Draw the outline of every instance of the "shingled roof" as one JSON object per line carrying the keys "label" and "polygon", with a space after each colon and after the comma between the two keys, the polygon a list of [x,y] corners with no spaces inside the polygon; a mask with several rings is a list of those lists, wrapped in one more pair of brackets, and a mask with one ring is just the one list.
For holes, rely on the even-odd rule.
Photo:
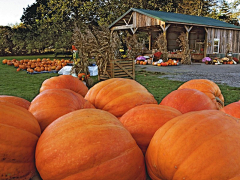
{"label": "shingled roof", "polygon": [[183,24],[190,25],[200,26],[211,27],[222,28],[231,29],[235,29],[240,30],[240,26],[236,26],[232,24],[227,23],[222,21],[207,17],[198,16],[188,15],[177,13],[167,12],[150,10],[142,9],[131,8],[125,13],[110,25],[109,28],[113,27],[118,21],[130,13],[134,11],[156,19],[158,19],[167,23]]}

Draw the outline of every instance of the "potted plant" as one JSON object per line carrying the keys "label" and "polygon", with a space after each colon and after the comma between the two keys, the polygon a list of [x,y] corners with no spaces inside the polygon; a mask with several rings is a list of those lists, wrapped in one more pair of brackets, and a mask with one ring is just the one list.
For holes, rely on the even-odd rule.
{"label": "potted plant", "polygon": [[205,57],[202,59],[202,63],[203,62],[206,64],[210,64],[212,60],[211,59],[210,57]]}

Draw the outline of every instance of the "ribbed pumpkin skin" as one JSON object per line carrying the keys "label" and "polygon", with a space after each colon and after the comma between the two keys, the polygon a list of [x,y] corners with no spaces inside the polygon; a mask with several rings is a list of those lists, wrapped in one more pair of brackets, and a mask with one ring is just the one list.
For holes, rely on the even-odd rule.
{"label": "ribbed pumpkin skin", "polygon": [[0,179],[29,179],[36,175],[35,158],[35,150],[38,139],[41,133],[40,127],[37,121],[34,117],[29,111],[24,108],[14,104],[7,102],[0,102]]}
{"label": "ribbed pumpkin skin", "polygon": [[124,126],[131,134],[143,152],[145,155],[145,153],[150,142],[155,132],[164,124],[168,121],[180,115],[182,115],[182,113],[174,108],[168,106],[153,104],[146,104],[144,105],[138,106],[131,109],[123,115],[120,119],[120,120]]}
{"label": "ribbed pumpkin skin", "polygon": [[47,89],[69,89],[77,93],[78,93],[84,97],[88,91],[88,89],[86,85],[81,81],[77,78],[72,76],[73,75],[62,75],[58,76],[52,77],[48,79],[47,79],[43,82],[41,86],[40,91],[41,92]]}
{"label": "ribbed pumpkin skin", "polygon": [[236,118],[234,118],[218,110],[205,110],[201,111],[197,111],[184,114],[173,119],[164,124],[154,135],[150,143],[145,157],[148,173],[153,180],[158,180],[162,179],[175,180],[183,179],[188,180],[209,180],[207,179],[216,180],[227,180],[239,176],[240,172],[240,155],[239,151],[240,145],[240,126]]}
{"label": "ribbed pumpkin skin", "polygon": [[172,107],[178,110],[182,113],[184,114],[185,113],[193,111],[206,110],[216,110],[217,108],[211,99],[207,97],[204,93],[198,90],[194,89],[189,89],[185,88],[187,89],[180,89],[173,91],[163,98],[161,102],[160,101],[160,105],[164,105]]}
{"label": "ribbed pumpkin skin", "polygon": [[28,101],[28,100],[15,96],[4,95],[0,95],[0,101],[9,102],[22,107],[26,109],[28,109],[31,103],[31,102]]}
{"label": "ribbed pumpkin skin", "polygon": [[146,104],[157,104],[157,102],[154,98],[153,95],[148,92],[146,88],[134,80],[121,78],[113,78],[98,83],[93,86],[88,92],[85,97],[88,101],[92,103],[97,109],[101,109],[107,111],[111,113],[117,117],[120,117],[129,110],[134,107],[139,105]]}
{"label": "ribbed pumpkin skin", "polygon": [[84,99],[81,95],[75,92],[68,89],[48,89],[40,93],[33,99],[29,108],[29,110],[35,117],[38,121],[40,125],[42,131],[51,123],[58,118],[63,115],[76,110],[84,108],[94,108],[91,104]]}
{"label": "ribbed pumpkin skin", "polygon": [[212,81],[207,79],[195,79],[188,81],[181,85],[178,89],[190,88],[191,89],[196,89],[206,94],[215,104],[217,108],[218,109],[222,109],[220,108],[224,107],[224,98],[218,85]]}
{"label": "ribbed pumpkin skin", "polygon": [[234,117],[239,118],[240,118],[240,101],[236,102],[234,102],[230,104],[229,104],[221,109],[221,111],[222,111]]}
{"label": "ribbed pumpkin skin", "polygon": [[66,114],[55,121],[47,127],[39,139],[36,150],[36,166],[41,177],[45,180],[67,179],[72,180],[114,180],[145,180],[146,176],[144,160],[143,154],[130,134],[123,126],[117,118],[108,112],[96,109],[82,109]]}

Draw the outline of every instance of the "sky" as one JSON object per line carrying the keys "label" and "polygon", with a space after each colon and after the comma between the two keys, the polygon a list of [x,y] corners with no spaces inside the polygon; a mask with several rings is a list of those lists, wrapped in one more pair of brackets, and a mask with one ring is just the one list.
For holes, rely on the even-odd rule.
{"label": "sky", "polygon": [[0,26],[13,25],[17,23],[18,24],[21,22],[20,19],[23,14],[23,8],[25,8],[29,5],[33,5],[32,4],[37,1],[35,0],[0,0]]}
{"label": "sky", "polygon": [[[29,5],[33,5],[32,4],[37,1],[35,0],[0,0],[0,26],[11,26],[17,24],[18,24],[21,22],[20,19],[23,14],[23,8],[25,8]],[[228,0],[228,2],[234,1],[232,0]]]}

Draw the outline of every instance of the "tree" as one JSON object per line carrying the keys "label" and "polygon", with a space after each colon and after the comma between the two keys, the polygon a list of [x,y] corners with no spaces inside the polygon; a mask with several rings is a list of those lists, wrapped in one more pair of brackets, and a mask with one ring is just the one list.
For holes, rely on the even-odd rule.
{"label": "tree", "polygon": [[12,34],[12,30],[11,27],[7,26],[0,26],[0,55],[3,56],[8,54],[12,52],[12,49],[13,45],[11,39]]}
{"label": "tree", "polygon": [[26,26],[22,23],[15,25],[12,27],[12,35],[11,39],[14,46],[13,49],[13,53],[18,54],[24,54],[28,52],[26,52],[27,42],[28,32],[29,32]]}
{"label": "tree", "polygon": [[230,7],[227,1],[226,0],[222,0],[222,2],[219,9],[219,19],[221,20],[229,23],[231,20],[232,13],[230,9]]}
{"label": "tree", "polygon": [[[39,52],[43,51],[44,49],[49,47],[53,47],[57,49],[61,48],[65,48],[69,49],[72,43],[73,22],[71,22],[70,15],[66,13],[68,11],[63,9],[58,11],[53,5],[51,0],[37,0],[36,2],[26,8],[22,16],[21,21],[25,24],[29,31],[29,35],[27,49],[30,51],[37,48]],[[58,7],[58,2],[56,6]]]}
{"label": "tree", "polygon": [[235,0],[234,2],[230,3],[230,7],[232,10],[232,21],[230,23],[234,24],[239,26],[240,22],[240,11],[239,7],[240,5],[240,0]]}

